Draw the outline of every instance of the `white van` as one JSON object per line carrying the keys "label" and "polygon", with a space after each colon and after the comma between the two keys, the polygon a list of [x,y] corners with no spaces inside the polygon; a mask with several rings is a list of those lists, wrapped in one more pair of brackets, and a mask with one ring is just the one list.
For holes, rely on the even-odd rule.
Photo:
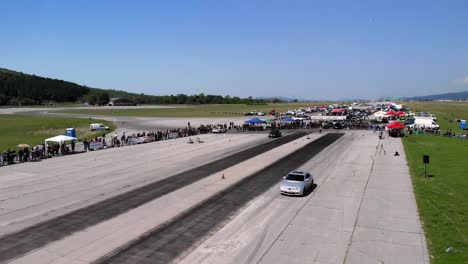
{"label": "white van", "polygon": [[438,129],[439,127],[439,125],[431,118],[420,118],[416,117],[412,126],[414,126],[422,128],[431,128]]}
{"label": "white van", "polygon": [[90,130],[93,131],[107,130],[111,129],[109,127],[105,126],[102,124],[97,123],[94,123],[90,124]]}

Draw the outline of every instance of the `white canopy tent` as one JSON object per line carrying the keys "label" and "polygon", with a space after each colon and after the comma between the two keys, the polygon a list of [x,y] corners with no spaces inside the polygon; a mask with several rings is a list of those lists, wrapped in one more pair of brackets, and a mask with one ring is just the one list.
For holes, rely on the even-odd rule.
{"label": "white canopy tent", "polygon": [[45,144],[47,144],[49,142],[53,142],[62,144],[67,141],[77,141],[77,138],[63,135],[60,135],[53,137],[45,140]]}
{"label": "white canopy tent", "polygon": [[369,116],[369,119],[374,120],[381,120],[385,117],[387,117],[387,113],[382,111],[379,111],[373,114],[374,115]]}

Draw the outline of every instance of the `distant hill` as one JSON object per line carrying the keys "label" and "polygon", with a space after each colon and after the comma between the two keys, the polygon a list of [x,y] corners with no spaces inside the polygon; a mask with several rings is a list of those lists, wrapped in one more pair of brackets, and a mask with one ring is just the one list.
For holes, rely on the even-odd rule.
{"label": "distant hill", "polygon": [[93,105],[104,105],[108,103],[111,98],[123,98],[130,99],[137,104],[255,104],[265,102],[263,100],[248,98],[244,98],[216,95],[206,95],[202,93],[197,95],[188,95],[182,94],[157,96],[151,95],[131,93],[124,91],[110,89],[108,90],[88,87],[71,82],[57,79],[48,78],[0,68],[0,105],[30,105],[47,104],[56,102],[60,103],[65,102],[73,102],[89,103]]}
{"label": "distant hill", "polygon": [[0,68],[0,105],[16,105],[20,104],[27,105],[34,105],[44,101],[67,102],[75,102],[77,99],[90,92],[89,88],[69,82],[61,80],[41,77],[39,76],[27,74],[6,69]]}
{"label": "distant hill", "polygon": [[465,91],[461,92],[447,93],[431,95],[422,96],[418,96],[407,98],[404,99],[411,100],[468,100],[468,91]]}

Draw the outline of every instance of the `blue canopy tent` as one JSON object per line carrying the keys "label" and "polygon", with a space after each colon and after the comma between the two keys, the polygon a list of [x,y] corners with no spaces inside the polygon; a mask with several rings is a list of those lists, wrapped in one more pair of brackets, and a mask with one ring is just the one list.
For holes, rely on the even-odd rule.
{"label": "blue canopy tent", "polygon": [[252,124],[266,123],[266,121],[258,118],[251,118],[253,119],[246,120],[245,123]]}
{"label": "blue canopy tent", "polygon": [[288,117],[287,117],[282,119],[279,121],[284,122],[294,122],[297,121],[292,118]]}

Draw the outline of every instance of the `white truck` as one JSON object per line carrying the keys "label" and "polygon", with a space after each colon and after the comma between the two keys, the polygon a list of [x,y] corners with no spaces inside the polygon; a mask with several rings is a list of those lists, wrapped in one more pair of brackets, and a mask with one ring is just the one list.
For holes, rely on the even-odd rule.
{"label": "white truck", "polygon": [[439,129],[439,125],[430,117],[425,117],[427,118],[421,117],[416,117],[414,120],[414,124],[410,125],[410,127],[429,128]]}
{"label": "white truck", "polygon": [[94,123],[90,124],[90,130],[93,131],[107,130],[111,129],[107,126],[102,125],[104,124],[97,123]]}

